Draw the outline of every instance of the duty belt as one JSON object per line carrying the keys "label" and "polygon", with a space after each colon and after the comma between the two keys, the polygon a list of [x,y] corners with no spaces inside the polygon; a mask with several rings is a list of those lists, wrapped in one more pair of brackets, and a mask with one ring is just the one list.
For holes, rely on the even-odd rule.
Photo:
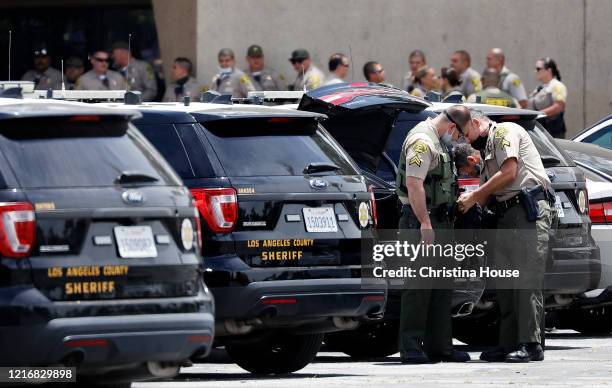
{"label": "duty belt", "polygon": [[[518,194],[513,197],[505,201],[498,201],[495,206],[498,213],[501,212],[502,214],[507,211],[514,206],[520,204],[521,202]],[[544,191],[539,193],[534,196],[538,200],[550,200]]]}

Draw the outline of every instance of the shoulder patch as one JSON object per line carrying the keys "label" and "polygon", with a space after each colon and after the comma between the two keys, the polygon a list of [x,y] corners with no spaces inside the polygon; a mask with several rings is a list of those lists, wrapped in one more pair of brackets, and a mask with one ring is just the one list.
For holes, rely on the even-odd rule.
{"label": "shoulder patch", "polygon": [[473,78],[472,77],[471,82],[474,87],[478,87],[480,83],[480,82],[477,78]]}
{"label": "shoulder patch", "polygon": [[511,145],[509,141],[506,138],[507,132],[508,134],[508,129],[504,127],[498,127],[495,132],[494,137],[495,140],[498,140],[498,145],[503,149]]}
{"label": "shoulder patch", "polygon": [[147,79],[152,80],[154,78],[154,74],[152,66],[150,64],[146,64],[145,67],[145,68],[147,75]]}
{"label": "shoulder patch", "polygon": [[424,153],[428,151],[428,146],[424,141],[419,139],[411,146],[412,149],[415,153],[420,154]]}
{"label": "shoulder patch", "polygon": [[245,84],[249,82],[249,79],[247,75],[245,73],[240,79],[240,83]]}
{"label": "shoulder patch", "polygon": [[283,74],[280,74],[279,77],[280,80],[285,81],[285,78]]}
{"label": "shoulder patch", "polygon": [[513,86],[518,87],[521,83],[520,79],[518,78],[517,78],[513,80],[512,83]]}

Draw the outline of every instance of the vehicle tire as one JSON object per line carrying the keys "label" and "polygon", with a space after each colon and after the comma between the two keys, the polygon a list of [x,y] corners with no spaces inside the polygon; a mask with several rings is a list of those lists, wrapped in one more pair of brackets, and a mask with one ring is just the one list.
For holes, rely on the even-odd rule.
{"label": "vehicle tire", "polygon": [[563,312],[565,316],[564,318],[568,320],[568,326],[572,329],[584,334],[601,335],[612,333],[612,311],[605,306],[601,307],[591,309],[571,310]]}
{"label": "vehicle tire", "polygon": [[364,325],[355,330],[327,334],[325,337],[325,342],[331,349],[342,352],[356,359],[378,358],[390,356],[398,352],[399,320],[390,320],[374,324]]}
{"label": "vehicle tire", "polygon": [[228,344],[225,348],[231,359],[242,368],[254,374],[282,374],[294,372],[303,368],[311,362],[315,357],[322,343],[323,334],[295,335],[283,333],[275,333],[274,335],[264,340],[253,343],[241,344]]}
{"label": "vehicle tire", "polygon": [[453,319],[453,337],[466,344],[472,346],[495,346],[498,344],[499,332],[499,313],[496,308],[480,316],[476,317],[463,317]]}

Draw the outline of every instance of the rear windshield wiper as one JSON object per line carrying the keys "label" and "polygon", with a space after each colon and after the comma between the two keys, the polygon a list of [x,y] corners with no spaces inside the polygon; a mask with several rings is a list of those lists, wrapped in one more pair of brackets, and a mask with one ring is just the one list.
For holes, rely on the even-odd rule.
{"label": "rear windshield wiper", "polygon": [[553,166],[558,165],[562,162],[561,161],[558,157],[550,155],[542,155],[541,158],[544,166]]}
{"label": "rear windshield wiper", "polygon": [[117,184],[132,183],[151,182],[155,182],[159,180],[159,179],[153,176],[143,173],[136,171],[124,171],[113,181]]}
{"label": "rear windshield wiper", "polygon": [[324,162],[311,162],[303,171],[304,174],[317,173],[315,172],[333,171],[338,170],[341,168],[340,167],[332,163]]}

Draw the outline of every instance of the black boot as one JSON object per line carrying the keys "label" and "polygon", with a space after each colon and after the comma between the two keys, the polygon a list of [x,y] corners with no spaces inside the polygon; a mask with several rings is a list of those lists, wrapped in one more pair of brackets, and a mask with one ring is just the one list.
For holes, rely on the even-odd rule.
{"label": "black boot", "polygon": [[400,351],[400,357],[401,363],[406,364],[426,364],[431,362],[427,355],[423,351],[417,350],[408,350],[404,351]]}
{"label": "black boot", "polygon": [[453,350],[447,353],[435,354],[427,354],[428,358],[433,362],[466,362],[471,360],[470,356],[467,352],[455,350]]}
{"label": "black boot", "polygon": [[530,357],[530,361],[543,361],[544,359],[544,351],[541,345],[542,344],[535,342],[537,343],[531,343],[527,344],[527,349],[529,353]]}
{"label": "black boot", "polygon": [[528,350],[528,344],[522,342],[515,351],[510,353],[506,356],[505,361],[511,363],[527,363],[532,359]]}

